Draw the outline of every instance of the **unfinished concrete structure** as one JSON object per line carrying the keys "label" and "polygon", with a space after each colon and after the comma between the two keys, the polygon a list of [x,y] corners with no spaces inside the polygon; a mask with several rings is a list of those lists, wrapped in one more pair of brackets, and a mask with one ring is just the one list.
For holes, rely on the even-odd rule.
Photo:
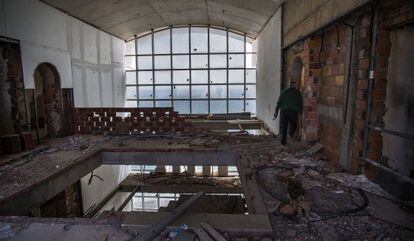
{"label": "unfinished concrete structure", "polygon": [[[378,240],[414,240],[413,189],[414,96],[412,75],[414,2],[410,0],[262,0],[258,1],[216,0],[93,0],[89,1],[37,0],[2,0],[0,6],[0,134],[0,239],[9,240]],[[282,147],[279,137],[280,120],[273,115],[278,97],[292,79],[296,80],[303,97],[303,110],[295,137]]]}

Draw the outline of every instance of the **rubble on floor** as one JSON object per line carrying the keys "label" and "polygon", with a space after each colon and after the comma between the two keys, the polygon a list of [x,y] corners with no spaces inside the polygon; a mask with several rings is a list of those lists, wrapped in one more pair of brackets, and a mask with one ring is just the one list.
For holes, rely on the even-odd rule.
{"label": "rubble on floor", "polygon": [[56,165],[64,166],[73,162],[73,158],[61,159],[57,158],[61,153],[78,155],[88,151],[93,147],[102,148],[104,141],[106,146],[127,148],[136,147],[139,140],[140,148],[170,148],[184,148],[224,150],[237,153],[239,160],[238,167],[242,169],[241,178],[236,181],[232,179],[211,179],[194,176],[190,178],[186,175],[164,176],[135,174],[130,177],[146,183],[156,184],[162,182],[171,185],[187,184],[196,185],[211,185],[249,188],[243,182],[242,178],[249,178],[259,186],[258,193],[244,193],[252,195],[254,200],[263,199],[265,211],[269,214],[274,233],[274,237],[229,237],[228,240],[266,240],[270,238],[274,240],[324,240],[328,241],[347,240],[414,240],[413,207],[393,197],[363,175],[352,175],[345,172],[330,162],[312,155],[319,150],[320,146],[309,152],[299,144],[291,142],[287,147],[282,146],[277,138],[270,136],[254,136],[241,132],[228,134],[206,133],[197,134],[152,136],[103,137],[83,136],[68,137],[59,142],[48,146],[40,152],[11,163],[0,165],[0,182],[12,184],[1,188],[3,196],[16,192],[15,187],[23,187],[44,178],[43,173],[53,173],[51,169],[57,169]]}
{"label": "rubble on floor", "polygon": [[[405,206],[364,175],[353,175],[345,172],[325,161],[310,157],[298,157],[298,153],[304,152],[291,147],[286,148],[279,146],[267,150],[261,149],[262,160],[248,158],[255,171],[256,177],[269,212],[274,228],[276,240],[324,240],[328,241],[339,240],[414,240],[414,222],[413,207]],[[387,206],[391,206],[393,201],[397,202],[399,209],[392,212],[398,212],[398,219],[391,213],[384,215],[377,214],[378,210],[383,208],[376,204],[377,200],[388,202]],[[292,181],[298,181],[301,185],[296,192],[296,198],[292,197],[289,186]],[[310,209],[309,217],[305,214],[304,209],[308,205]],[[244,153],[252,152],[251,156],[256,154],[254,147]]]}
{"label": "rubble on floor", "polygon": [[150,174],[131,173],[121,184],[121,186],[136,185],[153,185],[157,184],[168,185],[180,185],[203,186],[208,186],[231,187],[240,187],[241,185],[240,179],[237,177],[213,177],[215,178],[200,176],[192,176],[185,173],[177,174],[164,174],[148,173]]}

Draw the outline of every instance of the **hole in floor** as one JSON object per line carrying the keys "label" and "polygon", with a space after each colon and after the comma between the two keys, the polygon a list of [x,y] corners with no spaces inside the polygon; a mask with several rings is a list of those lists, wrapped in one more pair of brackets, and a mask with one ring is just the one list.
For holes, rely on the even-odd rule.
{"label": "hole in floor", "polygon": [[181,165],[121,165],[103,164],[89,173],[57,195],[30,212],[29,216],[40,217],[85,217],[92,218],[107,217],[117,212],[171,212],[190,197],[200,191],[206,193],[187,212],[192,213],[247,214],[247,206],[237,166],[195,165],[197,166]]}

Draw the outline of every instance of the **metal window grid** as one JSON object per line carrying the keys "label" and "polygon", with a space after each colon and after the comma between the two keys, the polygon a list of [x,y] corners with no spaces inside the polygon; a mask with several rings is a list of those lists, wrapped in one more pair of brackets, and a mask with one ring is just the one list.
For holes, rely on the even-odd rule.
{"label": "metal window grid", "polygon": [[[135,70],[126,70],[126,72],[135,72],[136,79],[135,84],[127,84],[126,87],[136,87],[136,99],[127,97],[126,101],[136,101],[138,107],[140,107],[140,102],[143,101],[147,102],[152,101],[155,108],[157,105],[157,101],[170,101],[171,106],[174,106],[174,101],[189,101],[189,114],[194,114],[193,105],[193,101],[208,101],[208,110],[207,114],[211,114],[211,101],[223,100],[226,101],[226,110],[224,114],[228,114],[230,111],[229,101],[243,101],[243,111],[247,111],[247,101],[255,101],[257,98],[247,98],[247,92],[248,88],[254,88],[257,83],[247,83],[246,78],[247,70],[254,70],[257,68],[247,68],[247,54],[256,54],[256,52],[247,52],[246,46],[247,40],[247,34],[240,33],[226,28],[221,28],[209,26],[187,25],[182,26],[171,26],[154,31],[153,29],[148,33],[140,36],[133,39],[135,47],[135,54],[127,54],[126,57],[135,57]],[[207,52],[202,53],[192,51],[191,41],[192,39],[192,27],[205,27],[207,30],[206,36],[207,40]],[[178,28],[188,28],[188,53],[174,53],[173,48],[173,29]],[[225,32],[226,44],[226,52],[211,52],[211,29],[217,29]],[[170,49],[169,53],[155,53],[154,34],[161,31],[169,31],[169,39]],[[243,36],[243,52],[234,51],[229,52],[229,32]],[[139,54],[139,48],[138,39],[151,35],[151,54]],[[207,68],[192,68],[192,57],[197,55],[207,55]],[[173,56],[189,56],[189,64],[188,68],[173,68]],[[170,84],[156,84],[155,71],[170,71]],[[226,79],[225,83],[212,83],[211,78],[211,71],[222,70],[226,71]],[[155,68],[155,56],[170,56],[170,68]],[[193,98],[191,86],[207,86],[207,94],[206,98]],[[211,67],[211,55],[226,55],[226,60],[225,67]],[[207,83],[192,83],[193,75],[193,71],[201,70],[207,72]],[[156,98],[155,86],[169,86],[171,91],[168,99],[162,98]],[[189,76],[188,83],[174,83],[174,71],[188,71]],[[215,98],[211,97],[211,90],[212,86],[225,86],[226,90],[226,98]],[[235,54],[243,55],[243,67],[229,67],[229,56]],[[174,98],[174,89],[178,86],[189,86],[189,94],[188,98]],[[229,70],[243,70],[243,79],[236,83],[229,83]],[[152,63],[152,68],[148,69],[140,68],[137,59],[142,56],[151,57]],[[241,98],[230,98],[230,86],[243,86],[243,92]],[[143,71],[151,72],[152,79],[152,84],[140,84],[139,75]],[[151,98],[139,97],[139,86],[145,86],[152,87],[152,91]]]}

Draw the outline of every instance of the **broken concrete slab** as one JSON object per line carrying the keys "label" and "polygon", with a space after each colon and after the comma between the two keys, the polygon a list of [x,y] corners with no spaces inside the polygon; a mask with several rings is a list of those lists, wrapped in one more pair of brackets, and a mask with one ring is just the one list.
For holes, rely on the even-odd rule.
{"label": "broken concrete slab", "polygon": [[[179,227],[185,224],[191,229],[195,229],[199,226],[201,222],[208,222],[221,232],[226,233],[251,236],[258,235],[270,235],[273,231],[267,214],[262,215],[220,214],[191,213],[193,214],[185,214],[172,223],[168,228],[171,229]],[[139,227],[142,228],[156,223],[165,217],[169,213],[165,213],[157,212],[159,213],[137,212],[122,212],[123,222],[123,226]]]}

